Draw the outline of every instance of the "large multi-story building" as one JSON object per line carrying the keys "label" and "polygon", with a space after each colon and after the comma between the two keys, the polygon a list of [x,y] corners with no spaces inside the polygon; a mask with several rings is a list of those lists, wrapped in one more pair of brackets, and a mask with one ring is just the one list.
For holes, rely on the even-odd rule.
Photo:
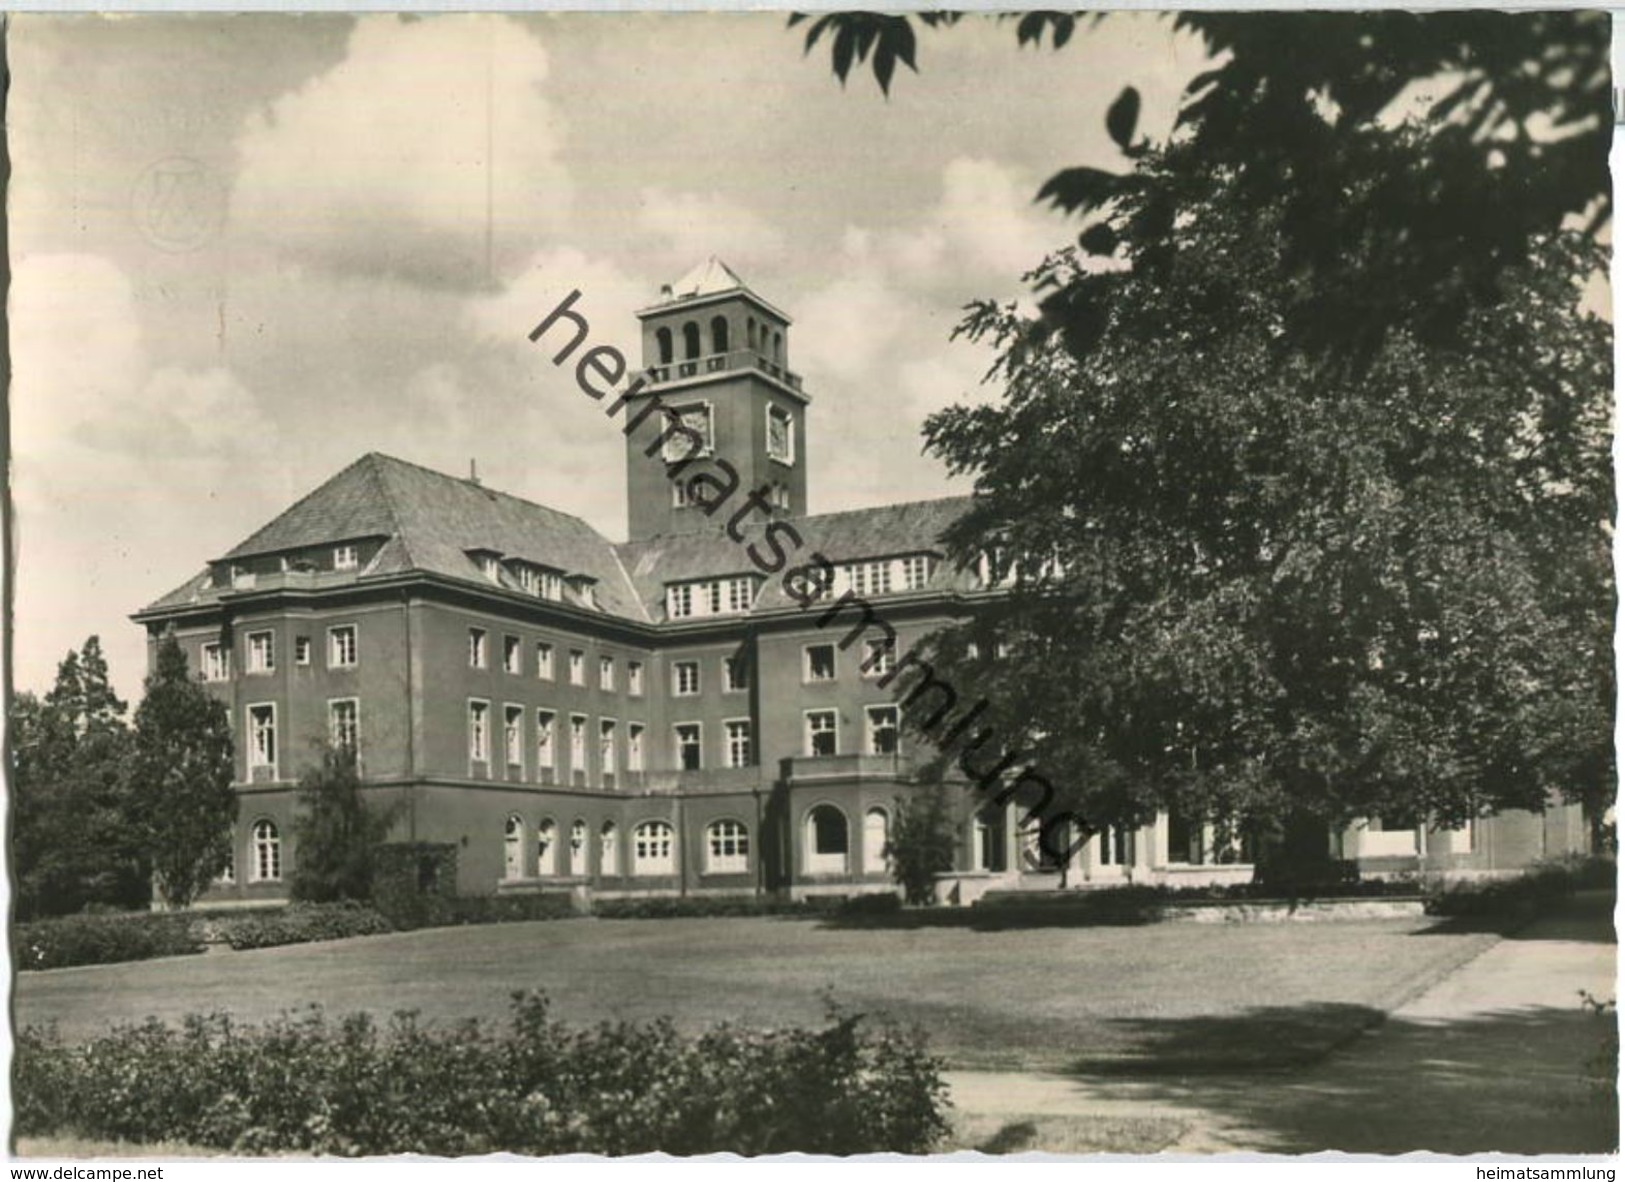
{"label": "large multi-story building", "polygon": [[[295,783],[325,741],[354,749],[369,796],[397,802],[395,838],[454,846],[460,892],[530,889],[567,882],[601,893],[772,892],[796,895],[890,889],[884,850],[897,800],[914,789],[915,758],[888,673],[913,642],[1001,589],[986,574],[946,562],[937,539],[967,504],[960,497],[809,516],[807,395],[788,361],[789,319],[713,258],[642,310],[642,374],[624,399],[630,536],[617,544],[574,516],[376,453],[364,455],[178,588],[135,615],[154,645],[170,629],[234,721],[241,805],[233,867],[209,894],[216,901],[283,896],[291,866]],[[1497,869],[1584,844],[1579,810],[1560,806],[1542,814],[1503,815],[1455,832],[1369,822],[1332,836],[1334,849],[1370,869]],[[1237,848],[1215,849],[1211,828],[1166,815],[1135,831],[1106,831],[1082,846],[1068,871],[1071,884],[1235,880],[1252,874]],[[1027,855],[1015,804],[965,811],[956,872],[944,880],[944,894],[966,901],[991,885],[1054,881],[1056,873]],[[828,627],[776,576],[790,546],[828,559],[835,584],[881,609],[897,640]],[[618,380],[617,355],[586,346],[586,321],[562,305],[535,336],[547,359],[580,365],[579,379]]]}

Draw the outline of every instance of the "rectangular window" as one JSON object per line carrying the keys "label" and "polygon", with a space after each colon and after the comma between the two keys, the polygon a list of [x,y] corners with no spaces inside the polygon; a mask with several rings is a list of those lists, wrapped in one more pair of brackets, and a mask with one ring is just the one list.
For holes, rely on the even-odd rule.
{"label": "rectangular window", "polygon": [[249,633],[248,638],[248,673],[272,673],[275,667],[274,634],[268,631]]}
{"label": "rectangular window", "polygon": [[630,696],[643,696],[643,665],[641,661],[629,660],[627,664],[627,691]]}
{"label": "rectangular window", "polygon": [[554,680],[554,673],[553,645],[546,642],[538,642],[536,646],[537,675],[540,679]]}
{"label": "rectangular window", "polygon": [[523,767],[523,706],[508,704],[504,711],[504,747],[506,763],[511,767]]}
{"label": "rectangular window", "polygon": [[835,646],[828,644],[805,646],[804,653],[804,681],[814,682],[834,680],[836,676]]}
{"label": "rectangular window", "polygon": [[201,662],[204,680],[214,682],[230,680],[230,652],[221,643],[205,643],[201,650]]}
{"label": "rectangular window", "polygon": [[274,704],[251,705],[248,709],[249,737],[249,767],[254,768],[268,768],[274,770],[277,764],[276,712]]}
{"label": "rectangular window", "polygon": [[311,662],[311,642],[309,637],[303,636],[297,636],[294,643],[294,658],[297,666],[309,666]]}
{"label": "rectangular window", "polygon": [[489,704],[482,701],[470,701],[469,706],[469,755],[471,760],[478,763],[489,762],[490,753],[489,736]]}
{"label": "rectangular window", "polygon": [[729,767],[739,768],[752,766],[753,761],[751,745],[751,723],[746,719],[725,722],[727,745],[727,758]]}
{"label": "rectangular window", "polygon": [[333,555],[333,568],[340,571],[357,569],[359,556],[357,547],[353,545],[342,545],[335,548]]}
{"label": "rectangular window", "polygon": [[484,629],[477,628],[470,628],[468,637],[470,666],[474,668],[485,668],[487,664],[487,635]]}
{"label": "rectangular window", "polygon": [[585,685],[585,659],[583,651],[571,649],[568,656],[570,684],[580,686]]}
{"label": "rectangular window", "polygon": [[677,508],[686,508],[692,503],[691,492],[691,483],[687,480],[679,479],[673,481],[671,486],[672,498],[672,507]]}
{"label": "rectangular window", "polygon": [[587,756],[586,736],[587,720],[586,716],[572,715],[570,721],[571,767],[573,772],[584,774],[586,770]]}
{"label": "rectangular window", "polygon": [[644,770],[644,750],[643,746],[644,726],[640,723],[628,723],[627,767],[629,772],[640,772]]}
{"label": "rectangular window", "polygon": [[929,581],[931,573],[931,561],[928,555],[915,555],[902,559],[902,586],[905,591],[919,590],[925,588]]}
{"label": "rectangular window", "polygon": [[607,777],[613,775],[616,767],[616,756],[615,752],[617,723],[613,720],[603,719],[600,723],[599,748],[600,760],[600,773]]}
{"label": "rectangular window", "polygon": [[359,746],[358,703],[357,699],[340,699],[329,701],[329,729],[331,741],[335,747],[353,752],[357,751]]}
{"label": "rectangular window", "polygon": [[866,711],[868,753],[875,755],[895,755],[899,750],[898,706],[893,705],[869,706]]}
{"label": "rectangular window", "polygon": [[678,696],[692,696],[700,693],[700,666],[698,661],[679,661],[672,663],[674,694]]}
{"label": "rectangular window", "polygon": [[613,657],[602,656],[599,663],[599,689],[608,691],[615,689],[615,669]]}
{"label": "rectangular window", "polygon": [[748,690],[750,685],[750,674],[748,658],[742,655],[732,655],[723,657],[722,667],[723,671],[723,688],[725,692],[742,692]]}
{"label": "rectangular window", "polygon": [[754,599],[755,587],[754,580],[747,576],[727,579],[727,604],[729,613],[744,613],[749,611]]}
{"label": "rectangular window", "polygon": [[554,726],[555,716],[552,711],[539,709],[536,713],[536,753],[538,769],[552,769],[554,765]]}
{"label": "rectangular window", "polygon": [[864,649],[864,659],[860,667],[863,676],[874,678],[882,677],[894,671],[896,667],[896,647],[895,640],[890,638],[866,639]]}
{"label": "rectangular window", "polygon": [[699,770],[702,766],[701,723],[682,723],[674,726],[677,767],[685,770]]}
{"label": "rectangular window", "polygon": [[837,752],[837,724],[835,711],[831,710],[808,711],[805,716],[806,726],[806,754],[815,757],[834,756]]}
{"label": "rectangular window", "polygon": [[491,583],[500,583],[500,564],[497,557],[488,554],[479,556],[478,563],[482,573]]}
{"label": "rectangular window", "polygon": [[358,662],[357,641],[357,630],[354,625],[329,628],[328,633],[328,668],[354,668]]}
{"label": "rectangular window", "polygon": [[514,675],[522,675],[522,646],[520,638],[512,635],[504,637],[504,649],[503,662],[505,672]]}
{"label": "rectangular window", "polygon": [[669,586],[667,592],[667,605],[668,617],[673,619],[686,618],[693,615],[693,585],[683,584]]}
{"label": "rectangular window", "polygon": [[791,466],[795,461],[795,441],[793,416],[788,411],[776,406],[769,406],[767,412],[767,430],[768,452],[770,458]]}

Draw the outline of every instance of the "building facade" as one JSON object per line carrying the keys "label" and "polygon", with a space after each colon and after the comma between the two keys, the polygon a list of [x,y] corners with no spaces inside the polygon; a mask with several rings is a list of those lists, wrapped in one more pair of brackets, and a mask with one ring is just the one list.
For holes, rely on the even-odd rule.
{"label": "building facade", "polygon": [[[368,797],[395,807],[394,839],[454,846],[460,893],[575,887],[598,895],[756,893],[795,896],[892,890],[885,851],[897,802],[914,790],[921,756],[904,730],[889,673],[914,642],[1002,591],[985,571],[956,569],[937,540],[968,503],[957,497],[821,515],[808,514],[808,397],[788,358],[789,319],[713,258],[643,311],[641,377],[625,400],[629,540],[614,543],[576,517],[380,454],[364,455],[173,592],[136,614],[153,648],[171,630],[209,689],[227,704],[236,734],[240,807],[232,867],[206,898],[219,903],[284,897],[294,862],[295,783],[328,741],[354,749]],[[1579,808],[1558,806],[1544,814],[1502,814],[1454,832],[1366,823],[1332,836],[1330,850],[1377,874],[1434,867],[1466,873],[1504,870],[1585,845]],[[1244,881],[1253,874],[1244,847],[1216,848],[1213,827],[1164,815],[1142,828],[1093,836],[1064,871],[1067,886]],[[956,868],[941,884],[944,899],[967,903],[991,887],[1055,886],[1063,872],[1041,865],[1013,802],[996,811],[964,809]],[[777,575],[790,545],[828,560],[834,593],[850,590],[885,613],[895,644],[809,609]],[[589,357],[585,321],[563,306],[532,336],[556,365]],[[594,373],[613,375],[615,358],[592,348]]]}

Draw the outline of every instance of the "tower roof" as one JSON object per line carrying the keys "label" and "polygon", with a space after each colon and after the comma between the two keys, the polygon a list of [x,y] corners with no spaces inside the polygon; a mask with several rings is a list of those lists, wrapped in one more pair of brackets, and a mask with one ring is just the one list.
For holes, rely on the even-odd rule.
{"label": "tower roof", "polygon": [[640,318],[671,311],[678,305],[709,303],[731,297],[745,297],[787,326],[791,321],[785,313],[751,289],[741,276],[718,257],[713,255],[691,269],[674,283],[662,286],[659,302],[637,311]]}
{"label": "tower roof", "polygon": [[719,293],[747,287],[741,277],[716,256],[712,255],[707,260],[693,268],[671,286],[671,296],[678,299]]}

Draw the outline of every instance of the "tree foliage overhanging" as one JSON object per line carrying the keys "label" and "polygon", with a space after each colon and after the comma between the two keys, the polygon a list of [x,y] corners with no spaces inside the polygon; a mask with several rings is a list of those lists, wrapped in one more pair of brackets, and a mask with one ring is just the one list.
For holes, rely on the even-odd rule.
{"label": "tree foliage overhanging", "polygon": [[[1606,266],[1593,235],[1611,217],[1609,23],[1605,13],[1183,13],[1173,23],[1204,38],[1214,66],[1189,84],[1170,143],[1155,146],[1138,132],[1139,95],[1129,86],[1103,115],[1120,164],[1058,171],[1037,197],[1085,219],[1078,243],[1032,273],[1040,311],[974,304],[961,332],[998,347],[995,405],[949,408],[926,423],[928,449],[977,483],[977,508],[946,539],[955,559],[969,564],[993,537],[1019,573],[1014,599],[930,641],[930,660],[991,704],[980,720],[1007,742],[1021,742],[1094,825],[1146,820],[1157,807],[1275,826],[1372,816],[1448,824],[1495,807],[1540,807],[1552,788],[1587,804],[1594,820],[1613,796],[1609,415],[1613,380],[1609,327],[1579,310],[1580,286]],[[840,78],[867,60],[888,91],[898,62],[916,68],[916,27],[944,29],[959,15],[830,14],[811,23],[808,49],[826,37]],[[1091,17],[1035,12],[1012,16],[1020,43],[1066,45]],[[995,634],[1010,645],[1011,660],[993,660]]]}
{"label": "tree foliage overhanging", "polygon": [[[1140,161],[1148,183],[1120,197],[1112,219],[1129,227],[1169,188],[1181,192],[1182,216],[1157,250],[1167,264],[1141,269],[1136,253],[1105,275],[1112,294],[1093,346],[1081,355],[1009,307],[976,305],[963,330],[1000,348],[998,403],[951,407],[927,421],[927,445],[956,472],[975,475],[978,499],[946,540],[963,561],[997,538],[1018,579],[1011,603],[936,639],[933,660],[989,698],[995,733],[1028,737],[1041,762],[1100,823],[1143,819],[1157,807],[1262,821],[1296,809],[1335,819],[1377,815],[1454,822],[1491,807],[1541,807],[1550,788],[1600,809],[1613,789],[1609,422],[1612,376],[1609,326],[1578,309],[1579,285],[1600,263],[1598,249],[1577,232],[1537,238],[1527,262],[1502,273],[1499,300],[1472,308],[1451,344],[1392,329],[1359,367],[1333,367],[1290,329],[1291,307],[1312,295],[1312,280],[1285,263],[1284,201],[1267,210],[1234,197],[1243,177],[1205,171],[1177,146]],[[966,661],[965,642],[979,628],[1001,631],[1015,647],[1010,662]],[[1034,274],[1039,286],[1064,287],[1090,264],[1066,250]]]}
{"label": "tree foliage overhanging", "polygon": [[[1313,292],[1282,307],[1289,328],[1302,343],[1344,358],[1371,352],[1391,328],[1402,327],[1426,341],[1449,338],[1472,308],[1495,299],[1501,274],[1527,257],[1532,240],[1578,218],[1594,231],[1612,215],[1607,156],[1612,128],[1609,16],[1603,11],[1383,12],[1187,12],[1170,18],[1175,29],[1200,36],[1214,64],[1191,81],[1181,101],[1177,130],[1193,169],[1234,173],[1231,200],[1272,214],[1283,266],[1315,277]],[[806,49],[825,43],[841,80],[866,60],[889,93],[897,63],[917,68],[917,28],[942,30],[967,18],[962,14],[833,13],[810,22]],[[1040,199],[1087,217],[1108,209],[1122,196],[1122,172],[1079,165],[1056,172],[1040,190]],[[1182,194],[1165,187],[1143,197],[1130,249],[1142,269],[1171,274],[1173,257],[1158,248],[1182,213]],[[1081,273],[1045,303],[1045,322],[1085,348],[1098,330],[1106,295]],[[1076,31],[1104,18],[1055,12],[1005,14],[1022,45],[1080,46]],[[1107,128],[1130,166],[1152,149],[1137,131],[1139,95],[1129,86],[1107,114]],[[1419,97],[1429,100],[1403,171],[1384,164],[1392,122]],[[1082,237],[1087,250],[1109,256],[1120,248],[1117,236],[1099,229]]]}

